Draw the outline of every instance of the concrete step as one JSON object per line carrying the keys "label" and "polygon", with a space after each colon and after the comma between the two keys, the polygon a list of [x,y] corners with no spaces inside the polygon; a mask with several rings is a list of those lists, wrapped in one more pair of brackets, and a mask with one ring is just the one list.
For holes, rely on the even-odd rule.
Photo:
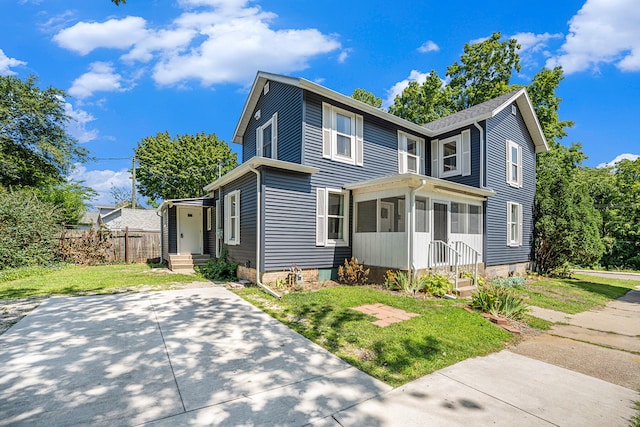
{"label": "concrete step", "polygon": [[460,284],[459,283],[458,289],[453,291],[458,297],[462,298],[466,298],[471,297],[472,293],[478,288],[475,286],[460,286]]}

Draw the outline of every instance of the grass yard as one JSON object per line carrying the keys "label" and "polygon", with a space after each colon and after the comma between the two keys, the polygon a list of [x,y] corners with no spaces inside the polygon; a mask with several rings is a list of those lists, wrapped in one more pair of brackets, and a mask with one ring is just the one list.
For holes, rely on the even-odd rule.
{"label": "grass yard", "polygon": [[[476,313],[466,312],[456,301],[442,300],[420,300],[388,294],[371,288],[343,286],[323,289],[314,292],[292,293],[276,299],[255,288],[238,289],[238,294],[285,324],[361,370],[393,386],[397,386],[468,358],[485,355],[502,349],[512,338],[511,334],[491,324]],[[382,328],[372,324],[376,318],[356,311],[351,308],[372,303],[381,303],[421,315],[411,319]]]}
{"label": "grass yard", "polygon": [[528,304],[540,307],[573,314],[589,310],[595,307],[602,306],[610,301],[621,297],[630,290],[639,285],[639,281],[624,280],[576,274],[574,279],[542,279],[536,282],[528,284],[518,290]]}
{"label": "grass yard", "polygon": [[167,289],[171,283],[198,281],[197,276],[190,275],[153,272],[151,268],[144,264],[135,264],[125,265],[117,265],[82,267],[71,265],[61,265],[57,267],[45,269],[41,268],[28,271],[26,277],[0,282],[0,299],[10,299],[27,298],[37,296],[62,295],[73,295],[90,293],[107,294],[138,288],[148,288]]}

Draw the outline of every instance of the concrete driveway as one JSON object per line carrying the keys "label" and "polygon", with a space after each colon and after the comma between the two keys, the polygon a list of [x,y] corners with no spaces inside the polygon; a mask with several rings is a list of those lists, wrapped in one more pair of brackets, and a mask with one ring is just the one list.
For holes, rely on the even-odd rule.
{"label": "concrete driveway", "polygon": [[0,337],[0,425],[287,425],[366,426],[425,425],[625,425],[633,413],[632,402],[639,399],[636,391],[506,351],[484,357],[467,360],[395,389],[364,374],[289,329],[222,287],[150,293],[49,299]]}

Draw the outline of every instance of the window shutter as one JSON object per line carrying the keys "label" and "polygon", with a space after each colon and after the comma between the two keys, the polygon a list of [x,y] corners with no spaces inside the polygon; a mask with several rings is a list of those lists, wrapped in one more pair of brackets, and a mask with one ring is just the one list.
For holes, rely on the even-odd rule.
{"label": "window shutter", "polygon": [[331,158],[332,136],[332,110],[331,105],[324,103],[322,105],[322,124],[323,128],[322,141],[322,154],[323,158]]}
{"label": "window shutter", "polygon": [[235,244],[238,245],[240,244],[240,221],[241,217],[240,212],[240,192],[238,189],[235,193],[236,197],[235,196],[236,209],[235,234],[236,238],[235,240]]}
{"label": "window shutter", "polygon": [[407,173],[407,163],[406,156],[407,144],[406,137],[402,134],[398,132],[398,170],[400,174]]}
{"label": "window shutter", "polygon": [[506,238],[506,244],[507,246],[511,246],[511,202],[507,202],[506,205],[506,225],[507,229]]}
{"label": "window shutter", "polygon": [[469,176],[471,173],[471,160],[470,137],[470,130],[466,130],[461,133],[462,139],[462,176]]}
{"label": "window shutter", "polygon": [[510,141],[506,139],[505,150],[506,155],[505,159],[506,175],[506,180],[508,184],[511,180],[511,173],[510,168],[511,170],[510,153]]}
{"label": "window shutter", "polygon": [[356,165],[361,166],[363,165],[363,116],[359,115],[356,115],[356,148],[355,146],[356,154]]}
{"label": "window shutter", "polygon": [[419,168],[418,170],[420,174],[424,175],[425,173],[425,162],[424,158],[425,148],[425,141],[423,138],[419,138],[421,139],[418,139],[418,154]]}
{"label": "window shutter", "polygon": [[224,244],[228,244],[229,240],[230,230],[229,226],[230,222],[230,214],[229,199],[228,195],[225,195],[224,198]]}
{"label": "window shutter", "polygon": [[262,131],[261,127],[257,127],[256,130],[256,156],[258,157],[262,157],[262,135]]}
{"label": "window shutter", "polygon": [[518,246],[522,246],[523,242],[523,208],[522,204],[518,204],[518,230],[519,234],[518,239]]}
{"label": "window shutter", "polygon": [[326,216],[326,188],[317,188],[316,191],[316,246],[326,246],[327,237]]}
{"label": "window shutter", "polygon": [[438,178],[439,176],[438,156],[439,140],[437,139],[431,141],[431,176],[434,177]]}
{"label": "window shutter", "polygon": [[278,120],[278,116],[277,118],[278,113],[277,112],[273,114],[272,123],[272,158],[274,159],[278,159],[277,149],[278,147],[278,130],[277,126]]}
{"label": "window shutter", "polygon": [[523,186],[523,182],[522,178],[523,176],[522,169],[523,171],[522,151],[522,147],[518,145],[518,178],[517,176],[519,188]]}

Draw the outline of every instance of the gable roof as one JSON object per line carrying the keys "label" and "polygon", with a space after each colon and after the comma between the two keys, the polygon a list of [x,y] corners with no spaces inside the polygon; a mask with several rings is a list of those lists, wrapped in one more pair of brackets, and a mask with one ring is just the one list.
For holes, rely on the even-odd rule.
{"label": "gable roof", "polygon": [[466,126],[493,117],[515,101],[526,125],[533,140],[537,153],[548,151],[548,145],[532,104],[525,88],[522,88],[503,95],[442,118],[428,123],[423,126],[435,134],[440,134]]}
{"label": "gable roof", "polygon": [[242,144],[244,135],[258,101],[264,85],[267,81],[274,81],[301,88],[354,108],[405,128],[424,136],[429,137],[472,124],[493,117],[512,103],[516,102],[535,145],[536,152],[548,151],[548,146],[540,125],[530,100],[524,88],[509,93],[421,126],[364,103],[315,83],[302,78],[291,77],[259,71],[256,76],[233,135],[232,141],[238,144]]}
{"label": "gable roof", "polygon": [[110,230],[124,230],[126,226],[130,230],[153,231],[160,231],[160,219],[155,209],[136,209],[120,207],[112,211],[100,216],[100,221]]}

